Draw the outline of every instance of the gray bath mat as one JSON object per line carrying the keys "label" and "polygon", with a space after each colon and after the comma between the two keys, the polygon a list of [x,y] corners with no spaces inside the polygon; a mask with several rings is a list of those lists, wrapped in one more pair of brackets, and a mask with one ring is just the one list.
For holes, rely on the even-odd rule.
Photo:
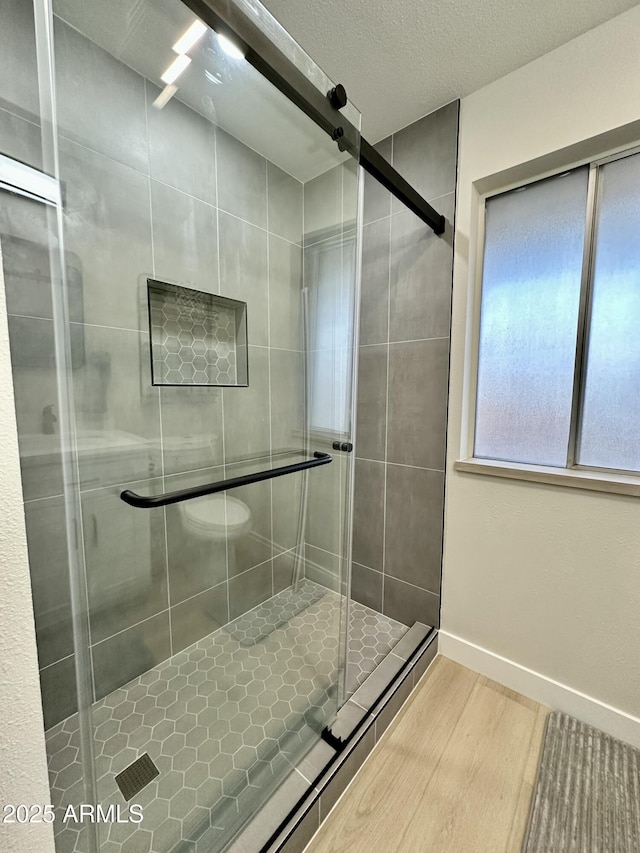
{"label": "gray bath mat", "polygon": [[640,853],[640,751],[612,737],[565,714],[553,712],[548,721],[523,853]]}

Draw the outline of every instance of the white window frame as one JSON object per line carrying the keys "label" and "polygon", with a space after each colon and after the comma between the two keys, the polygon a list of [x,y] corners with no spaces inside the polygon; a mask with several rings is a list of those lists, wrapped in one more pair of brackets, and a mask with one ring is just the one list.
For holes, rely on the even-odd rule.
{"label": "white window frame", "polygon": [[[588,346],[588,310],[591,300],[596,195],[598,166],[640,153],[640,145],[636,143],[632,146],[624,146],[600,156],[590,156],[553,169],[479,191],[482,182],[477,183],[475,190],[477,221],[474,258],[470,271],[471,293],[468,303],[463,410],[462,443],[460,456],[454,463],[454,471],[468,473],[640,497],[640,473],[578,465],[575,461],[578,433],[579,408],[583,398],[585,377],[583,369],[584,356]],[[485,232],[486,203],[488,199],[551,177],[555,177],[582,166],[589,166],[584,255],[579,310],[567,467],[563,468],[473,457],[474,450],[479,359],[481,309]]]}

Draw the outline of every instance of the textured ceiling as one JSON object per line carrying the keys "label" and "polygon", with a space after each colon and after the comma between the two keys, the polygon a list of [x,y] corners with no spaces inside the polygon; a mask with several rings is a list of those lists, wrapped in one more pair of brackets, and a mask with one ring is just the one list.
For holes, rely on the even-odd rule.
{"label": "textured ceiling", "polygon": [[433,0],[429,4],[413,0],[297,0],[261,0],[270,11],[331,78],[344,84],[350,98],[363,113],[363,134],[373,143],[455,98],[465,96],[636,5],[634,0],[463,0]]}

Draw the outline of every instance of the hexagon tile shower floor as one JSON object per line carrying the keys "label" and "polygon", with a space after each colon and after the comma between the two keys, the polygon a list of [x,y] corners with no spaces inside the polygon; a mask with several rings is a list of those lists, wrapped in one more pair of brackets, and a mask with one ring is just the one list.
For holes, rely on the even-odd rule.
{"label": "hexagon tile shower floor", "polygon": [[[103,808],[124,802],[114,777],[146,752],[161,772],[133,801],[143,806],[145,820],[140,827],[127,823],[102,825],[101,853],[166,853],[184,840],[189,850],[212,849],[217,841],[230,838],[242,825],[242,812],[278,783],[317,737],[313,731],[313,709],[334,701],[336,622],[340,617],[341,597],[305,579],[296,594],[307,600],[307,607],[290,618],[291,590],[287,590],[97,702],[92,713],[99,801]],[[350,613],[348,692],[352,693],[408,630],[405,626],[353,601]],[[47,731],[51,792],[55,808],[60,810],[83,801],[77,714]],[[62,823],[60,814],[55,824],[57,853],[84,853],[84,838],[78,830]]]}

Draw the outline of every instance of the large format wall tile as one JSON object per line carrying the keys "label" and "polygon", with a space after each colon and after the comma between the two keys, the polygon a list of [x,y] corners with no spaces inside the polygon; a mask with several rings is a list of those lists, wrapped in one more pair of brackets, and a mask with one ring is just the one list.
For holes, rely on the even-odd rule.
{"label": "large format wall tile", "polygon": [[388,344],[375,346],[364,346],[359,348],[357,406],[357,430],[355,446],[357,456],[366,459],[385,461],[386,451],[387,364],[388,352]]}
{"label": "large format wall tile", "polygon": [[440,597],[432,593],[389,576],[385,576],[384,585],[383,614],[410,626],[417,621],[439,628],[439,619]]}
{"label": "large format wall tile", "polygon": [[58,122],[59,134],[143,172],[148,172],[148,152],[144,81],[142,77],[56,17],[54,21]]}
{"label": "large format wall tile", "polygon": [[[273,540],[274,552],[285,552],[297,546],[303,479],[303,472],[298,473],[276,478],[271,481],[273,506]],[[273,461],[274,466],[286,463],[274,456]],[[307,476],[312,477],[316,472],[311,471]]]}
{"label": "large format wall tile", "polygon": [[353,599],[379,612],[382,612],[383,598],[383,580],[384,576],[381,572],[375,571],[369,568],[354,562],[352,563],[351,594]]}
{"label": "large format wall tile", "polygon": [[168,386],[160,388],[163,462],[165,475],[212,467],[223,464],[222,390],[214,387],[194,387],[186,386]]}
{"label": "large format wall tile", "polygon": [[[224,539],[211,540],[197,535],[193,530],[187,517],[190,507],[190,502],[183,502],[166,507],[167,538],[170,606],[174,606],[227,580],[227,553]],[[224,467],[220,467],[171,476],[165,479],[165,486],[168,491],[175,491],[224,479],[225,475]],[[224,493],[202,499],[202,506],[207,507],[213,524],[219,532],[224,526],[225,512]]]}
{"label": "large format wall tile", "polygon": [[[34,199],[3,192],[0,208],[0,237],[7,309],[9,315],[19,315],[29,318],[52,318],[52,293],[50,272],[50,250],[51,226],[47,208]],[[65,251],[65,262],[69,298],[72,303],[70,319],[75,322],[83,320],[81,269],[81,259],[71,251]],[[15,142],[29,151],[29,144],[22,133]],[[18,119],[24,127],[34,127]],[[38,137],[40,131],[35,127]],[[43,362],[49,364],[50,358]]]}
{"label": "large format wall tile", "polygon": [[25,61],[26,57],[35,59],[36,52],[33,4],[22,0],[2,0],[2,25],[0,29],[0,108],[33,120],[39,121],[39,102],[37,66],[36,61]]}
{"label": "large format wall tile", "polygon": [[302,241],[303,205],[303,184],[267,160],[268,222],[268,228],[269,232],[299,245]]}
{"label": "large format wall tile", "polygon": [[9,325],[14,391],[23,482],[23,494],[26,500],[62,493],[61,449],[59,431],[55,426],[57,419],[57,393],[54,331],[52,317],[51,288],[49,272],[49,230],[44,207],[36,201],[4,193],[0,207],[0,243]]}
{"label": "large format wall tile", "polygon": [[297,565],[296,558],[297,551],[295,549],[276,555],[273,560],[273,591],[274,595],[292,585],[294,581],[294,573]]}
{"label": "large format wall tile", "polygon": [[72,655],[58,662],[40,670],[40,677],[45,729],[50,728],[76,712],[78,708],[77,693],[75,673],[75,661]]}
{"label": "large format wall tile", "polygon": [[343,560],[336,554],[306,543],[304,551],[305,557],[305,577],[337,592],[343,592],[342,586],[345,580],[343,569]]}
{"label": "large format wall tile", "polygon": [[87,325],[80,327],[84,340],[84,352],[74,363],[74,401],[79,438],[78,453],[81,487],[86,488],[133,481],[161,473],[161,437],[158,389],[151,386],[149,371],[149,335],[137,332]]}
{"label": "large format wall tile", "polygon": [[267,234],[262,230],[244,221],[220,211],[219,217],[220,265],[220,283],[219,288],[221,296],[247,302],[247,328],[248,344],[255,346],[269,346],[268,326],[269,310],[268,300],[269,296],[267,255]]}
{"label": "large format wall tile", "polygon": [[175,97],[161,110],[153,108],[152,102],[161,91],[147,81],[146,102],[149,132],[149,165],[151,177],[213,205],[217,204],[215,175],[216,133],[214,125],[202,116],[189,108]]}
{"label": "large format wall tile", "polygon": [[[168,608],[166,542],[164,515],[162,509],[142,510],[126,505],[120,498],[121,487],[86,491],[82,495],[83,538],[92,642],[99,642]],[[162,488],[162,481],[155,490],[147,480],[128,486],[134,491],[146,494]]]}
{"label": "large format wall tile", "polygon": [[228,588],[226,582],[189,599],[181,604],[172,607],[170,612],[171,624],[172,648],[173,654],[191,645],[207,635],[211,634],[229,621],[228,610]]}
{"label": "large format wall tile", "polygon": [[[459,101],[452,101],[450,104],[428,115],[393,135],[393,165],[408,182],[428,201],[454,191],[456,180],[458,122]],[[401,211],[405,209],[401,201],[393,198],[393,212]]]}
{"label": "large format wall tile", "polygon": [[304,410],[304,362],[302,353],[289,351],[270,349],[271,412],[271,435],[272,449],[276,451],[301,448]]}
{"label": "large format wall tile", "polygon": [[167,659],[171,654],[170,643],[169,612],[165,611],[102,642],[92,646],[94,673],[95,695],[96,700],[101,698]]}
{"label": "large format wall tile", "polygon": [[269,349],[261,347],[248,346],[249,370],[249,387],[227,387],[222,390],[224,402],[224,446],[226,462],[237,462],[268,455],[271,449],[270,428],[270,414]]}
{"label": "large format wall tile", "polygon": [[[226,493],[227,509],[227,517],[231,522],[236,518],[238,508],[242,513],[243,509],[237,502],[244,504],[251,514],[250,526],[240,535],[235,534],[228,542],[228,573],[230,578],[271,559],[272,555],[272,514],[271,483],[266,481],[234,489]],[[255,462],[247,465],[227,467],[226,474],[233,477],[256,470]]]}
{"label": "large format wall tile", "polygon": [[303,345],[302,324],[303,309],[302,296],[302,250],[297,246],[280,238],[269,235],[269,302],[270,346],[283,349],[302,350]]}
{"label": "large format wall tile", "polygon": [[360,301],[360,328],[359,341],[361,345],[387,342],[389,331],[389,282],[390,260],[390,228],[389,217],[363,227],[361,294]]}
{"label": "large format wall tile", "polygon": [[[150,207],[148,178],[137,171],[73,143],[62,140],[60,147],[60,172],[67,188],[64,209],[65,248],[77,257],[77,274],[80,286],[70,294],[74,319],[98,325],[148,331],[146,300],[146,279],[152,272]],[[82,303],[78,304],[78,290],[82,296]]]}
{"label": "large format wall tile", "polygon": [[151,198],[154,265],[154,277],[162,281],[168,281],[209,293],[218,293],[218,269],[217,214],[216,208],[164,184],[151,180]]}
{"label": "large format wall tile", "polygon": [[343,221],[342,206],[343,201],[342,190],[342,170],[339,165],[304,184],[304,241],[306,245],[320,241],[342,232]]}
{"label": "large format wall tile", "polygon": [[0,207],[0,243],[4,276],[7,311],[10,315],[22,315],[26,317],[52,318],[51,286],[49,272],[49,231],[46,208],[34,200],[3,192]]}
{"label": "large format wall tile", "polygon": [[8,320],[17,425],[24,500],[63,494],[61,445],[59,430],[45,435],[45,411],[51,412],[55,418],[57,394],[53,325],[51,320],[9,316]]}
{"label": "large format wall tile", "polygon": [[38,169],[42,169],[42,155],[41,134],[39,126],[35,123],[19,117],[5,110],[0,109],[0,154],[16,159]]}
{"label": "large format wall tile", "polygon": [[385,573],[437,594],[440,590],[440,567],[442,543],[444,492],[444,473],[390,464],[387,469],[385,536]]}
{"label": "large format wall tile", "polygon": [[[391,216],[391,250],[389,340],[394,341],[414,340],[449,336],[450,330],[452,279],[452,253],[450,245],[441,237],[436,236],[433,231],[409,211]],[[450,222],[453,215],[453,194],[439,201],[438,209]]]}
{"label": "large format wall tile", "polygon": [[395,344],[389,346],[389,398],[387,460],[391,462],[440,470],[444,469],[448,375],[449,341],[445,339]]}
{"label": "large format wall tile", "polygon": [[25,502],[25,518],[38,649],[39,664],[42,668],[73,654],[73,643],[66,535],[64,498],[60,497]]}
{"label": "large format wall tile", "polygon": [[221,129],[217,129],[217,155],[218,203],[221,209],[262,228],[267,228],[267,165],[265,159]]}
{"label": "large format wall tile", "polygon": [[305,538],[306,543],[336,555],[343,553],[344,543],[344,511],[348,474],[349,461],[345,454],[333,453],[333,463],[308,470],[308,496],[307,519]]}
{"label": "large format wall tile", "polygon": [[384,496],[385,466],[381,463],[356,459],[353,532],[353,558],[356,563],[381,571],[383,567],[384,505]]}
{"label": "large format wall tile", "polygon": [[272,569],[271,560],[269,562],[249,570],[229,580],[229,597],[230,619],[234,619],[271,597],[273,588],[272,579]]}

